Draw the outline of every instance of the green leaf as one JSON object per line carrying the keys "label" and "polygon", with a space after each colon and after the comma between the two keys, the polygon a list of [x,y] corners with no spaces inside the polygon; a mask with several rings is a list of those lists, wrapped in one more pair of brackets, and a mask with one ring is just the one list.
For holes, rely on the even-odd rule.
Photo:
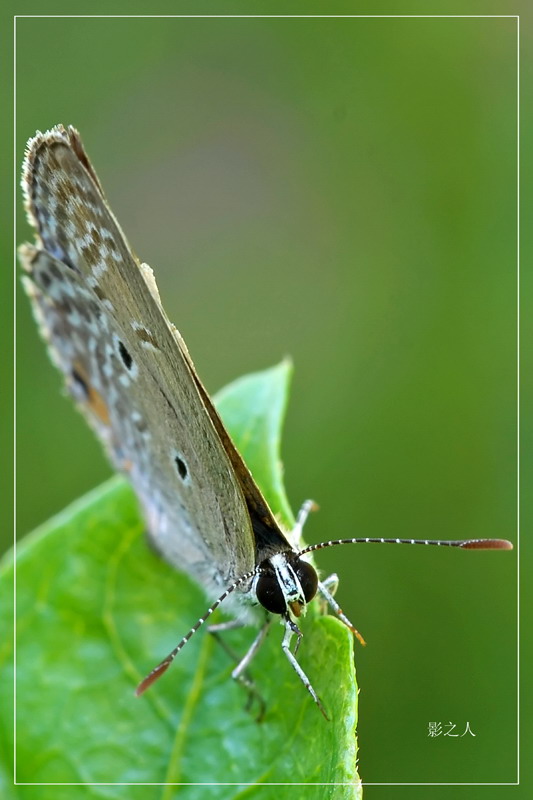
{"label": "green leaf", "polygon": [[219,391],[214,399],[217,408],[236,446],[252,473],[271,509],[278,514],[287,529],[292,529],[295,520],[286,495],[283,480],[283,466],[281,460],[281,432],[287,404],[289,384],[292,372],[292,363],[287,359],[273,368],[241,377]]}
{"label": "green leaf", "polygon": [[[243,689],[231,680],[232,661],[203,629],[186,646],[165,676],[139,699],[134,698],[134,687],[207,609],[202,589],[164,563],[148,546],[134,496],[123,480],[117,477],[73,504],[32,534],[17,549],[17,781],[27,783],[223,783],[209,788],[143,786],[143,799],[175,796],[221,798],[252,797],[260,790],[262,800],[279,797],[279,787],[244,788],[243,784],[294,783],[348,783],[328,789],[328,798],[359,797],[355,758],[356,693],[351,635],[340,622],[313,609],[303,621],[304,637],[298,656],[328,710],[331,722],[325,721],[286,660],[280,646],[282,630],[275,624],[252,666],[253,676],[267,703],[266,717],[260,725],[246,709]],[[290,522],[292,517],[280,477],[279,440],[291,369],[286,361],[275,368],[240,379],[220,393],[217,405],[274,511]],[[2,708],[9,707],[13,656],[9,640],[12,563],[7,559],[0,574],[3,608],[0,657]],[[79,797],[132,797],[131,786],[39,787],[39,800]],[[12,716],[4,713],[1,724],[2,762],[6,798],[11,791]],[[239,653],[244,653],[255,633],[249,628],[228,633],[225,640]],[[308,787],[305,798],[325,797],[324,786]],[[17,786],[17,796],[33,796],[34,788]]]}

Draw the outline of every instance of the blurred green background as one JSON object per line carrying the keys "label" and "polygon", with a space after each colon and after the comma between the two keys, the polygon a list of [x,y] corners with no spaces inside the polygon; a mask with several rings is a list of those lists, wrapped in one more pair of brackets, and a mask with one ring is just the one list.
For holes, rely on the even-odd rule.
{"label": "blurred green background", "polygon": [[[78,126],[112,207],[138,255],[154,268],[166,311],[184,335],[201,377],[211,393],[238,375],[271,365],[290,353],[296,368],[283,445],[287,489],[294,509],[308,496],[321,504],[305,530],[308,541],[350,536],[467,537],[516,537],[516,20],[510,19],[20,19],[17,34],[17,154],[21,163],[26,138],[59,122]],[[340,573],[339,601],[369,642],[356,656],[360,687],[360,773],[365,782],[508,782],[516,779],[516,697],[515,554],[372,546],[323,552],[318,562],[325,572]],[[61,380],[49,363],[21,291],[18,315],[18,523],[21,536],[111,473],[96,441],[60,390]],[[428,738],[429,721],[454,722],[461,734],[468,720],[476,736]],[[18,216],[18,241],[32,237],[22,212]]]}

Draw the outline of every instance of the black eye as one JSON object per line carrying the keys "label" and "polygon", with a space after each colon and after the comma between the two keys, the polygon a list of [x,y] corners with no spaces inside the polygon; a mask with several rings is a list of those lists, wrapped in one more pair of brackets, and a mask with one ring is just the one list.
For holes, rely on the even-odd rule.
{"label": "black eye", "polygon": [[294,568],[303,591],[306,602],[310,602],[312,600],[316,593],[318,585],[318,577],[316,571],[312,565],[302,559],[298,559],[298,561]]}
{"label": "black eye", "polygon": [[256,595],[259,602],[265,609],[272,613],[281,614],[285,613],[287,609],[286,602],[281,588],[275,574],[271,573],[264,573],[259,576],[256,586]]}

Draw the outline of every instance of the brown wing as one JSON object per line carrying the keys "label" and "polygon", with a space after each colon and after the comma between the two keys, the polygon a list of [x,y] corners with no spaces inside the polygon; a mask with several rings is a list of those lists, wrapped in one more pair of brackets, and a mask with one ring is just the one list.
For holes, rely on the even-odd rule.
{"label": "brown wing", "polygon": [[66,376],[67,384],[118,467],[127,472],[141,500],[157,547],[174,565],[187,569],[210,586],[214,566],[216,587],[249,570],[255,563],[256,541],[252,528],[268,531],[287,548],[287,544],[263,498],[231,442],[194,369],[182,339],[169,322],[161,306],[151,271],[139,264],[109,208],[75,129],[58,127],[43,135],[39,134],[29,143],[23,180],[29,218],[37,230],[40,242],[37,248],[27,247],[20,253],[28,276],[26,285],[54,360]]}

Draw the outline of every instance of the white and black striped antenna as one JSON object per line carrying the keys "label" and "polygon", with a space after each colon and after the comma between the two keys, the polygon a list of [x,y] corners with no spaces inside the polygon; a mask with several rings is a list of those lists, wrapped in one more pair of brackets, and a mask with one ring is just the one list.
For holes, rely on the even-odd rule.
{"label": "white and black striped antenna", "polygon": [[455,547],[465,549],[494,550],[512,550],[513,546],[510,541],[501,539],[479,539],[457,540],[442,540],[403,538],[359,537],[355,538],[337,539],[311,545],[299,551],[300,556],[314,551],[337,545],[370,543],[393,544],[429,545],[434,546]]}
{"label": "white and black striped antenna", "polygon": [[140,696],[156,681],[163,675],[172,663],[175,657],[196,632],[206,621],[226,598],[243,583],[260,573],[260,568],[256,567],[255,569],[243,575],[226,589],[195,624],[170,653],[149,673],[137,687],[135,692],[136,696]]}
{"label": "white and black striped antenna", "polygon": [[[456,540],[370,537],[356,537],[332,540],[310,545],[298,551],[284,554],[294,567],[298,562],[315,575],[311,580],[315,587],[309,591],[304,590],[303,606],[312,599],[318,586],[340,618],[353,632],[362,644],[366,644],[362,637],[345,616],[333,598],[317,578],[311,565],[301,560],[301,556],[329,547],[341,545],[370,543],[424,545],[476,550],[512,550],[513,546],[510,541],[502,539],[478,539]],[[258,580],[273,580],[285,609],[292,605],[284,593],[283,587],[278,584],[278,578],[271,574],[270,558],[251,571],[241,576],[223,592],[169,654],[143,680],[136,689],[136,695],[140,696],[165,673],[178,653],[227,597],[245,582],[257,576],[263,576]],[[301,668],[296,669],[293,658],[288,657],[324,715],[326,715],[319,699]],[[306,501],[298,517],[297,527],[301,528],[309,512],[317,507],[310,501]],[[279,610],[286,619],[286,623],[300,633],[290,618],[289,612]],[[273,614],[278,611],[267,607]]]}

